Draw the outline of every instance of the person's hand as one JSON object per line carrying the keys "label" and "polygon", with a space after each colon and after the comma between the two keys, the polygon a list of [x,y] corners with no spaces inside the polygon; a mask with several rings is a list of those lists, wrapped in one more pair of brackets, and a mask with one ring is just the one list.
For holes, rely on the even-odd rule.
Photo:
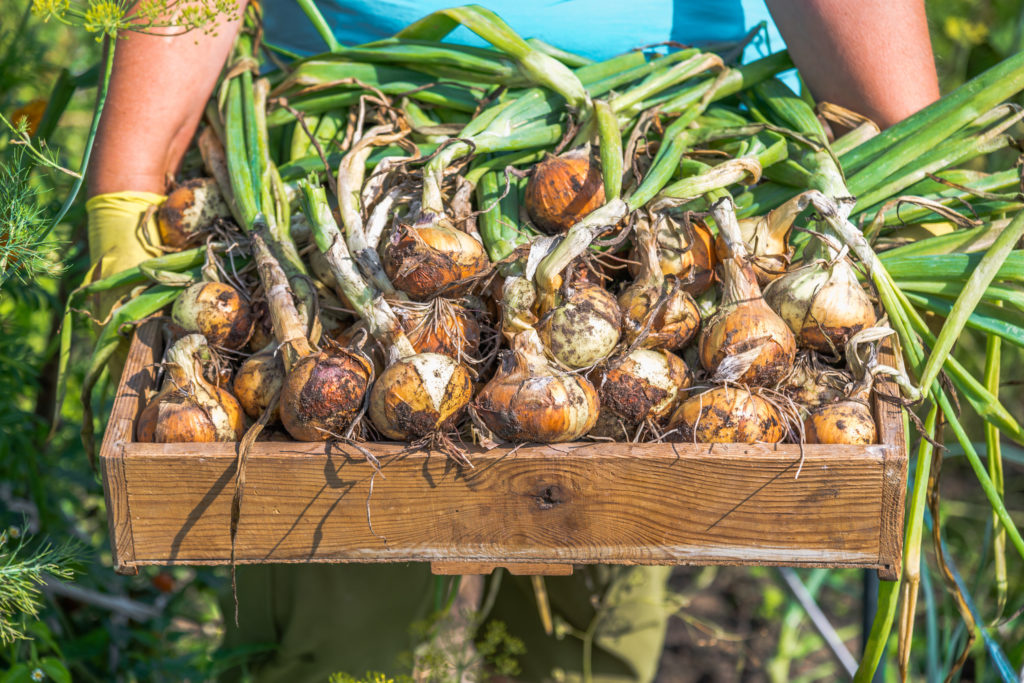
{"label": "person's hand", "polygon": [[[162,255],[156,247],[160,242],[154,212],[149,209],[158,205],[166,199],[163,195],[147,192],[126,191],[96,195],[87,201],[86,206],[88,218],[88,238],[91,266],[87,281],[94,282],[137,265],[147,259]],[[99,293],[93,304],[93,314],[97,320],[106,320],[112,305],[128,292],[122,288]]]}

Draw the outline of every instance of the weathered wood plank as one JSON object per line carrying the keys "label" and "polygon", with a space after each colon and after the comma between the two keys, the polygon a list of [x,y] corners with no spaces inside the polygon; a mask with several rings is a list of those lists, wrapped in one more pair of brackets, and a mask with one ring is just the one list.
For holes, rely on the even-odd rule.
{"label": "weathered wood plank", "polygon": [[505,567],[512,575],[533,576],[567,576],[573,574],[573,564],[521,563],[513,563],[506,566],[500,563],[431,561],[431,572],[436,575],[489,575],[498,567]]}
{"label": "weathered wood plank", "polygon": [[[473,453],[474,471],[459,472],[440,454],[406,454],[395,444],[373,445],[386,465],[379,474],[352,448],[261,443],[250,455],[237,555],[241,562],[434,560],[480,562],[639,563],[643,564],[716,563],[878,566],[885,447],[808,447],[800,478],[794,478],[801,458],[797,447],[597,444],[525,447],[513,453]],[[220,564],[229,558],[228,522],[235,457],[226,446],[194,448],[189,456],[182,445],[133,444],[127,449],[126,465],[137,563]]]}
{"label": "weathered wood plank", "polygon": [[134,420],[143,407],[146,393],[155,383],[155,364],[159,359],[158,345],[159,325],[154,319],[141,325],[129,350],[109,421],[107,425],[100,451],[99,466],[105,482],[104,490],[115,571],[127,574],[136,574],[133,534],[129,508],[129,496],[124,463],[124,447],[134,439]]}
{"label": "weathered wood plank", "polygon": [[[891,581],[897,580],[900,572],[903,549],[904,515],[908,463],[907,458],[902,408],[893,400],[886,400],[880,396],[901,397],[899,388],[891,382],[881,382],[875,394],[874,408],[880,441],[889,447],[884,463],[881,498],[882,504],[879,544],[879,579]],[[899,367],[891,343],[887,343],[880,352],[881,362],[892,367]]]}

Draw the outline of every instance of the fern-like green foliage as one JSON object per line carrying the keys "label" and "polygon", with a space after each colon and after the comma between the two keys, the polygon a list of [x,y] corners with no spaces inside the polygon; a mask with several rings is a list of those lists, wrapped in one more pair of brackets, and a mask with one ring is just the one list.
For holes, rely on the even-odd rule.
{"label": "fern-like green foliage", "polygon": [[[39,275],[57,275],[61,266],[52,258],[53,246],[47,236],[50,230],[50,222],[42,205],[38,184],[33,182],[32,173],[35,163],[27,146],[20,144],[10,144],[0,158],[0,286],[14,277],[26,282]],[[24,131],[16,128],[15,133]]]}
{"label": "fern-like green foliage", "polygon": [[16,527],[12,527],[0,533],[0,644],[8,644],[25,637],[23,625],[26,619],[33,620],[37,617],[41,606],[41,593],[39,588],[45,581],[47,575],[67,580],[73,577],[81,552],[76,543],[68,542],[59,545],[31,543],[22,530]]}

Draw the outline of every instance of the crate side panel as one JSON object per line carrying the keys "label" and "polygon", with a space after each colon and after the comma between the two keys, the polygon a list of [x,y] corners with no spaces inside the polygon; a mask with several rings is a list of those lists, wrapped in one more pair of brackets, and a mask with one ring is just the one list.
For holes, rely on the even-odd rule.
{"label": "crate side panel", "polygon": [[[255,452],[250,456],[238,545],[238,559],[252,562],[445,560],[661,563],[714,562],[874,566],[878,563],[884,448],[808,448],[799,478],[800,449],[731,446],[719,453],[649,444],[640,449],[612,444],[591,444],[574,449],[545,447],[474,454],[475,469],[460,472],[441,454],[385,455],[385,468],[378,475],[355,449],[334,446],[324,453]],[[234,475],[234,457],[227,455],[176,454],[167,446],[149,450],[137,445],[126,461],[138,562],[218,563],[229,559],[229,514]]]}

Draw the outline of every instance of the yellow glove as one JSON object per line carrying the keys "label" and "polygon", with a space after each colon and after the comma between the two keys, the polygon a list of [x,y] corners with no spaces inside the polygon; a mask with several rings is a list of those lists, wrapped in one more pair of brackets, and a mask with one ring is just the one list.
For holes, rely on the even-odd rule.
{"label": "yellow glove", "polygon": [[[161,251],[153,246],[161,243],[153,212],[145,221],[146,212],[151,206],[160,204],[167,198],[163,195],[147,192],[126,191],[97,195],[88,200],[86,204],[88,219],[88,242],[92,266],[86,278],[87,282],[94,282],[134,266],[147,259],[161,255]],[[94,305],[94,315],[101,320],[105,319],[112,305],[127,292],[120,289],[100,293]]]}

